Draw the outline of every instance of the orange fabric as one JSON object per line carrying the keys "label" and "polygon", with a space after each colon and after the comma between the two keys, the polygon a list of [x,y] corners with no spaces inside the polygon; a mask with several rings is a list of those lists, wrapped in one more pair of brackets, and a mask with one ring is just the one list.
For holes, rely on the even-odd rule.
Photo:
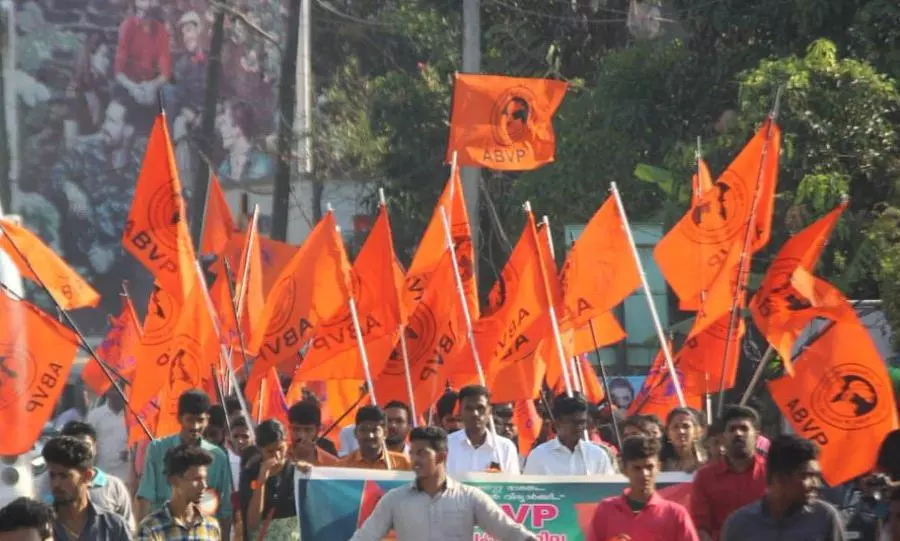
{"label": "orange fabric", "polygon": [[201,242],[201,254],[221,254],[236,230],[235,222],[218,178],[213,174],[210,178],[208,190]]}
{"label": "orange fabric", "polygon": [[[458,169],[454,169],[451,174],[434,210],[430,221],[416,250],[406,276],[403,297],[403,304],[408,313],[412,312],[417,303],[421,301],[433,275],[448,248],[441,213],[441,207],[446,212],[451,231],[459,270],[468,307],[473,321],[477,319],[480,313],[478,300],[477,279],[474,272],[475,256],[470,224]],[[455,283],[447,292],[457,290]]]}
{"label": "orange fabric", "polygon": [[124,229],[122,242],[126,250],[148,269],[160,286],[180,301],[187,297],[194,284],[194,251],[187,225],[184,200],[164,113],[156,117],[149,139],[141,171],[138,177],[133,200]]}
{"label": "orange fabric", "polygon": [[[138,422],[134,414],[130,410],[126,408],[125,413],[125,418],[126,428],[128,432],[128,445],[131,446],[143,442],[150,441],[143,429]],[[152,434],[155,438],[159,407],[157,401],[153,400],[142,409],[138,413]]]}
{"label": "orange fabric", "polygon": [[[666,417],[671,409],[679,407],[679,403],[674,385],[667,367],[663,351],[660,350],[654,360],[640,390],[637,394],[626,412],[629,416],[639,414],[653,414],[662,419]],[[696,393],[687,393],[685,390],[684,395],[686,406],[698,409],[702,408],[702,394]],[[676,374],[683,380],[682,372],[676,363]]]}
{"label": "orange fabric", "polygon": [[323,450],[320,448],[316,447],[316,460],[315,465],[324,466],[338,466],[340,459]]}
{"label": "orange fabric", "polygon": [[[414,307],[405,330],[411,377],[414,388],[416,415],[424,413],[440,396],[446,388],[448,359],[461,356],[463,350],[468,351],[465,322],[462,305],[457,292],[450,253],[445,248],[443,257],[431,274],[421,301]],[[391,353],[385,366],[376,380],[375,387],[378,400],[383,404],[393,400],[399,400],[409,404],[409,399],[406,385],[404,361],[399,343]],[[468,371],[474,373],[474,364],[469,357]]]}
{"label": "orange fabric", "polygon": [[[702,159],[698,159],[698,171],[692,176],[692,190],[691,205],[692,209],[702,202],[702,195],[712,190],[714,186],[708,164]],[[699,310],[703,302],[702,295],[697,296],[679,301],[679,309],[683,311],[695,311]],[[703,269],[704,253],[703,246],[700,246],[697,254],[698,257],[695,263],[696,267],[702,271]]]}
{"label": "orange fabric", "polygon": [[[384,367],[398,337],[398,330],[403,318],[399,296],[403,281],[403,274],[394,252],[391,229],[386,208],[382,206],[374,224],[354,263],[352,273],[357,313],[371,373],[376,376]],[[335,315],[317,326],[304,360],[294,376],[303,380],[364,379],[365,374],[349,307],[345,306]]]}
{"label": "orange fabric", "polygon": [[0,292],[0,313],[4,314],[5,320],[0,327],[0,416],[3,420],[3,436],[0,440],[0,456],[12,456],[22,454],[30,450],[51,416],[69,375],[75,357],[78,340],[74,333],[27,302],[14,300],[4,292]]}
{"label": "orange fabric", "polygon": [[578,367],[581,374],[584,395],[590,403],[599,404],[605,397],[605,393],[601,382],[596,371],[590,363],[588,359],[585,355],[579,355],[577,358]]}
{"label": "orange fabric", "polygon": [[[700,395],[719,391],[722,386],[722,377],[723,369],[725,374],[724,389],[729,389],[734,386],[741,350],[742,339],[745,332],[745,325],[742,318],[738,318],[736,327],[729,344],[728,331],[730,323],[730,313],[726,313],[699,332],[692,330],[675,359],[676,369],[685,395],[692,394]],[[742,310],[742,304],[737,309]]]}
{"label": "orange fabric", "polygon": [[392,467],[389,468],[384,453],[374,462],[369,462],[363,459],[361,452],[358,448],[357,450],[339,460],[336,466],[340,467],[366,469],[407,471],[411,470],[411,463],[409,457],[401,453],[390,451],[385,451]]}
{"label": "orange fabric", "polygon": [[[140,342],[140,329],[137,325],[137,320],[134,308],[129,298],[122,296],[122,309],[119,316],[109,318],[110,327],[102,343],[97,347],[96,352],[100,358],[130,382],[133,378],[136,366],[135,351]],[[84,366],[81,377],[88,388],[95,394],[100,396],[110,389],[111,384],[98,363],[92,360]]]}
{"label": "orange fabric", "polygon": [[259,387],[247,389],[250,413],[258,423],[264,420],[275,419],[281,422],[283,426],[289,426],[287,414],[288,409],[277,372],[273,366],[262,380]]}
{"label": "orange fabric", "polygon": [[[485,372],[487,385],[492,391],[492,400],[496,402],[509,402],[537,397],[545,371],[545,363],[536,357],[539,342],[547,336],[552,336],[549,317],[548,288],[543,274],[538,240],[533,215],[528,211],[524,230],[491,292],[494,306],[492,313],[475,322],[473,329],[477,350]],[[474,365],[470,348],[461,351],[460,358],[449,363],[448,374],[472,376]]]}
{"label": "orange fabric", "polygon": [[74,310],[79,308],[94,307],[99,303],[100,295],[74,270],[36,235],[27,229],[8,219],[0,219],[4,234],[0,234],[0,249],[6,252],[23,277],[37,283],[43,283],[54,300],[65,310]]}
{"label": "orange fabric", "polygon": [[768,119],[714,184],[658,243],[654,251],[654,257],[667,281],[681,300],[690,302],[711,286],[725,264],[731,246],[743,247],[747,224],[750,220],[755,193],[759,191],[750,245],[750,254],[761,249],[769,241],[775,192],[778,178],[778,159],[781,143],[781,131],[776,123]]}
{"label": "orange fabric", "polygon": [[815,317],[839,319],[850,315],[854,312],[842,294],[828,283],[813,276],[814,269],[832,231],[848,204],[844,202],[828,214],[795,235],[785,243],[771,264],[757,292],[751,302],[750,310],[756,325],[782,358],[787,372],[793,374],[792,359],[794,341]]}
{"label": "orange fabric", "polygon": [[529,453],[538,437],[543,423],[542,419],[536,408],[533,400],[519,400],[514,403],[514,422],[517,428],[518,438],[518,451],[520,455],[524,456]]}
{"label": "orange fabric", "polygon": [[[596,347],[591,334],[590,324],[573,330],[568,320],[561,322],[563,348],[567,358],[582,358],[584,354],[591,353],[602,347],[621,341],[626,337],[626,333],[621,327],[611,312],[606,312],[591,320],[594,326],[594,331],[597,341]],[[558,362],[551,362],[550,359],[556,359],[555,346],[551,337],[545,337],[539,347],[539,354],[547,366],[545,378],[549,387],[559,393],[565,391],[561,368]],[[596,380],[596,372],[591,368],[590,372]],[[584,376],[586,380],[590,375],[585,371]],[[590,387],[594,381],[586,381]],[[600,396],[600,401],[603,395],[602,390]]]}
{"label": "orange fabric", "polygon": [[640,277],[624,227],[623,221],[614,197],[609,197],[587,224],[581,235],[569,252],[563,267],[561,278],[567,314],[575,326],[585,325],[590,320],[612,310],[640,286]]}
{"label": "orange fabric", "polygon": [[556,141],[552,123],[553,116],[563,100],[568,87],[567,83],[548,79],[522,78],[492,75],[456,74],[452,100],[450,134],[446,160],[450,164],[454,151],[458,152],[458,165],[463,166],[479,166],[497,170],[531,170],[555,160]]}
{"label": "orange fabric", "polygon": [[[260,235],[259,239],[263,272],[263,291],[266,296],[278,279],[283,270],[298,251],[298,247]],[[246,243],[247,233],[234,233],[223,250],[222,255],[227,258],[233,272],[237,273],[242,252]]]}
{"label": "orange fabric", "polygon": [[819,460],[825,480],[832,486],[837,486],[871,470],[881,443],[889,432],[898,428],[897,410],[890,377],[868,331],[854,314],[838,321],[830,328],[824,331],[796,360],[797,371],[793,377],[787,375],[767,384],[772,397],[797,434],[818,443],[821,450]]}
{"label": "orange fabric", "polygon": [[329,211],[312,231],[301,248],[283,270],[276,284],[268,294],[263,312],[259,319],[260,325],[266,331],[254,335],[249,346],[251,351],[259,351],[249,381],[258,383],[267,370],[280,362],[295,359],[302,346],[310,339],[316,326],[347,306],[349,295],[349,264],[333,213]]}

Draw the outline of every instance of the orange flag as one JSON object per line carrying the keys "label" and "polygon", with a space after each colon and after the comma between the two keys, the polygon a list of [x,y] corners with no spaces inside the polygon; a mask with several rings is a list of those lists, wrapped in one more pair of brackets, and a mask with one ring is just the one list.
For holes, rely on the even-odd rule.
{"label": "orange flag", "polygon": [[848,204],[844,202],[828,214],[795,235],[785,243],[771,264],[757,292],[752,299],[750,308],[755,324],[782,358],[787,372],[793,375],[792,359],[794,341],[815,317],[838,319],[851,315],[853,311],[842,294],[827,282],[814,277],[812,273],[833,229]]}
{"label": "orange flag", "polygon": [[518,439],[517,439],[519,455],[524,456],[528,455],[533,447],[535,442],[539,436],[543,422],[541,417],[536,408],[533,400],[519,400],[514,403],[514,422],[518,431]]}
{"label": "orange flag", "polygon": [[125,249],[148,269],[162,288],[168,291],[179,301],[187,297],[194,282],[194,251],[187,226],[185,205],[164,114],[159,114],[156,119],[150,134],[142,168],[138,178],[133,200],[125,226],[122,241]]}
{"label": "orange flag", "polygon": [[[137,317],[129,297],[122,296],[122,309],[119,316],[109,318],[110,327],[104,340],[96,349],[98,356],[130,382],[133,378],[136,364],[135,353],[140,341],[140,329],[137,324]],[[84,366],[81,376],[83,381],[93,393],[99,396],[105,393],[112,386],[97,362],[91,360]]]}
{"label": "orange flag", "polygon": [[55,301],[65,310],[71,310],[87,307],[96,307],[101,296],[73,269],[35,234],[9,219],[0,219],[4,233],[0,237],[0,248],[7,253],[23,277],[37,283],[43,282]]}
{"label": "orange flag", "polygon": [[[399,294],[403,283],[403,274],[395,255],[389,218],[385,207],[381,206],[375,222],[354,263],[352,271],[354,297],[357,304],[357,312],[371,372],[374,376],[381,372],[393,348],[402,319]],[[309,347],[295,377],[307,381],[339,379],[364,379],[365,375],[349,307],[345,306],[329,320],[319,323]]]}
{"label": "orange flag", "polygon": [[824,478],[832,486],[837,486],[871,470],[881,443],[889,432],[898,428],[897,409],[893,395],[891,379],[869,333],[854,314],[836,322],[819,336],[796,360],[798,369],[793,377],[786,375],[767,384],[773,399],[796,433],[818,443],[821,449],[820,461]]}
{"label": "orange flag", "polygon": [[[444,255],[432,272],[428,285],[421,300],[412,311],[405,329],[411,377],[413,384],[416,415],[421,414],[439,398],[446,388],[448,359],[460,357],[463,349],[468,350],[465,321],[462,307],[456,287],[450,250],[445,250]],[[406,384],[404,360],[397,345],[374,384],[379,402],[386,403],[392,400],[399,400],[408,403],[409,399]],[[474,367],[469,359],[470,372],[474,372]]]}
{"label": "orange flag", "polygon": [[[667,281],[680,299],[690,302],[710,287],[725,265],[731,247],[737,245],[742,247],[750,218],[755,194],[759,191],[750,245],[750,254],[761,249],[769,241],[774,200],[778,176],[778,160],[781,142],[781,130],[775,122],[768,119],[721,176],[691,209],[658,243],[654,251],[654,257]],[[692,263],[701,262],[699,268]]]}
{"label": "orange flag", "polygon": [[561,280],[567,314],[573,325],[579,327],[585,325],[592,319],[611,311],[636,289],[640,286],[640,277],[614,196],[609,197],[587,224],[578,240],[570,250],[562,270]]}
{"label": "orange flag", "polygon": [[[529,210],[524,230],[491,292],[494,308],[491,314],[481,318],[473,326],[474,336],[480,359],[484,367],[487,382],[495,402],[511,402],[522,399],[532,399],[538,395],[546,366],[535,356],[540,341],[550,334],[548,287],[542,274],[538,239],[533,216]],[[453,362],[452,374],[474,374],[474,362],[471,358],[471,352],[467,349],[460,360]]]}
{"label": "orange flag", "polygon": [[202,237],[200,250],[202,254],[220,254],[226,247],[230,239],[236,230],[235,222],[219,181],[215,175],[211,175],[209,183]]}
{"label": "orange flag", "polygon": [[433,214],[414,255],[406,276],[403,303],[408,312],[421,300],[435,270],[447,250],[444,227],[442,221],[440,208],[444,209],[449,220],[458,265],[471,317],[475,321],[480,313],[479,309],[477,283],[474,268],[475,255],[472,241],[471,230],[458,170],[454,168],[434,210]]}
{"label": "orange flag", "polygon": [[476,166],[499,170],[532,170],[555,160],[556,139],[552,123],[553,116],[563,100],[568,87],[567,83],[555,80],[471,74],[456,74],[451,109],[450,134],[446,162],[451,164],[454,151],[458,153],[458,165],[463,166]]}
{"label": "orange flag", "polygon": [[279,421],[285,426],[289,426],[287,415],[288,407],[281,386],[277,371],[272,367],[263,379],[262,390],[251,403],[251,415],[255,417],[257,424],[263,420],[274,419]]}
{"label": "orange flag", "polygon": [[[149,439],[146,433],[140,425],[135,415],[127,408],[125,410],[125,423],[128,434],[128,445],[131,446],[148,440]],[[150,401],[143,409],[138,412],[141,418],[151,432],[151,436],[155,437],[159,408],[157,401]]]}
{"label": "orange flag", "polygon": [[[745,330],[743,318],[739,318],[729,341],[728,332],[731,321],[731,313],[725,313],[715,321],[704,326],[702,330],[696,330],[696,323],[675,359],[679,380],[686,395],[700,395],[717,392],[721,389],[731,389],[734,385],[741,352],[741,345]],[[737,309],[743,310],[742,303]],[[723,369],[725,376],[722,380]]]}
{"label": "orange flag", "polygon": [[[635,397],[628,409],[628,416],[640,414],[648,415],[653,414],[660,418],[664,419],[673,408],[680,407],[675,387],[666,364],[664,353],[660,350],[654,360],[640,390]],[[684,396],[687,406],[700,409],[702,401],[702,394],[691,394],[684,390]],[[680,381],[684,381],[683,372],[676,363],[675,371]]]}
{"label": "orange flag", "polygon": [[[283,270],[298,251],[299,247],[282,242],[273,240],[260,234],[259,239],[263,271],[263,292],[267,295],[274,285]],[[246,241],[247,233],[235,233],[229,240],[221,254],[228,259],[229,264],[235,273],[237,271]]]}
{"label": "orange flag", "polygon": [[160,414],[157,436],[166,436],[173,425],[177,427],[177,400],[181,393],[192,388],[211,389],[212,365],[219,357],[219,344],[205,297],[205,291],[198,281],[183,305],[174,305],[171,297],[158,294],[151,297],[140,347],[138,348],[135,375],[129,399],[133,408],[142,409],[154,397],[159,395]]}
{"label": "orange flag", "polygon": [[28,452],[38,438],[46,423],[50,418],[67,380],[75,357],[78,340],[74,333],[27,302],[14,300],[4,292],[0,292],[0,310],[5,316],[4,324],[0,326],[0,428],[4,436],[0,439],[0,456],[13,456]]}
{"label": "orange flag", "polygon": [[[608,312],[592,320],[594,326],[594,336],[592,336],[590,326],[584,326],[577,329],[572,329],[567,322],[560,323],[563,327],[561,334],[563,345],[567,358],[575,357],[580,361],[586,385],[591,387],[597,379],[596,373],[583,356],[598,349],[623,340],[626,334],[612,313]],[[557,394],[564,392],[564,381],[559,363],[549,361],[556,358],[555,346],[552,342],[552,336],[542,341],[539,352],[547,367],[545,378],[548,386]],[[587,396],[595,403],[602,399],[603,394],[602,390],[597,394],[592,390],[585,389]],[[594,340],[595,335],[597,341],[595,347]],[[600,397],[594,402],[594,396]]]}
{"label": "orange flag", "polygon": [[301,348],[312,336],[316,326],[347,306],[349,298],[349,264],[333,213],[329,210],[312,231],[301,248],[283,270],[276,284],[268,294],[265,306],[259,320],[260,325],[265,331],[254,335],[250,343],[250,351],[258,351],[258,357],[253,368],[249,385],[256,386],[269,369],[280,362],[296,358]]}

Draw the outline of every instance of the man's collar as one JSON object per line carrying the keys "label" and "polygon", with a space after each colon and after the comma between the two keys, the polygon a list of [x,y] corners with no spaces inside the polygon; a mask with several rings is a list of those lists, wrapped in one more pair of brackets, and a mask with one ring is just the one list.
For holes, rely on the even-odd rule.
{"label": "man's collar", "polygon": [[463,437],[462,438],[467,445],[473,449],[479,449],[486,446],[487,447],[493,448],[493,441],[491,432],[489,430],[485,430],[483,442],[477,447],[473,444],[469,437],[467,432],[463,429],[461,430]]}
{"label": "man's collar", "polygon": [[719,473],[728,473],[728,472],[740,474],[751,472],[756,468],[762,466],[763,458],[758,452],[754,452],[751,465],[748,469],[742,472],[739,472],[733,468],[727,456],[723,456],[721,460],[716,465]]}
{"label": "man's collar", "polygon": [[[439,493],[454,488],[458,485],[458,482],[448,476],[446,476],[444,481],[439,488]],[[423,492],[420,481],[417,477],[412,484],[412,489],[419,492]]]}
{"label": "man's collar", "polygon": [[574,450],[570,450],[557,436],[551,440],[549,440],[551,449],[555,451],[556,450],[564,449],[569,452],[573,453],[580,449],[583,439],[579,439],[576,445]]}
{"label": "man's collar", "polygon": [[353,461],[358,462],[369,464],[375,464],[386,461],[385,454],[388,451],[384,448],[382,448],[381,452],[378,456],[374,461],[370,461],[366,460],[362,453],[361,449],[358,449],[353,452],[352,459]]}
{"label": "man's collar", "polygon": [[[653,492],[645,503],[644,508],[656,506],[661,504],[664,500],[655,489]],[[626,488],[623,492],[620,502],[621,505],[630,509],[629,500],[632,498],[629,498],[631,492],[631,488]]]}
{"label": "man's collar", "polygon": [[[797,514],[804,513],[810,513],[813,509],[811,505],[805,502],[797,504],[788,509],[788,511],[778,520],[782,520]],[[770,514],[769,497],[768,491],[763,497],[760,504],[762,514],[767,517],[772,518]]]}

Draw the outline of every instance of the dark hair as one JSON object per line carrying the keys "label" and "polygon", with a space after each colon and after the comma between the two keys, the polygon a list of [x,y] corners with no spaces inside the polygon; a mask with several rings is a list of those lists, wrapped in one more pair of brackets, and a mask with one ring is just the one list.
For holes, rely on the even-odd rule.
{"label": "dark hair", "polygon": [[53,509],[45,503],[24,497],[19,497],[0,509],[0,532],[11,532],[23,529],[36,529],[41,539],[52,538],[52,523],[54,519]]}
{"label": "dark hair", "polygon": [[721,418],[721,424],[724,430],[728,423],[735,420],[746,420],[750,421],[754,428],[759,429],[760,423],[760,418],[757,411],[747,406],[737,405],[727,405]]}
{"label": "dark hair", "polygon": [[459,394],[459,403],[468,398],[479,398],[483,397],[490,403],[491,394],[487,388],[481,385],[469,385],[460,389]]}
{"label": "dark hair", "polygon": [[888,433],[882,442],[877,453],[876,464],[877,468],[884,472],[895,482],[900,481],[900,429],[896,429]]}
{"label": "dark hair", "polygon": [[239,398],[236,396],[230,396],[225,398],[225,408],[226,412],[229,417],[242,410]]}
{"label": "dark hair", "polygon": [[459,397],[455,391],[451,390],[447,390],[436,402],[435,407],[438,420],[442,419],[447,416],[453,414],[456,408]]}
{"label": "dark hair", "polygon": [[551,408],[554,418],[559,419],[561,416],[584,412],[588,412],[588,403],[582,395],[578,394],[568,395],[564,393],[554,398]]}
{"label": "dark hair", "polygon": [[63,466],[70,469],[85,471],[92,469],[94,456],[91,446],[79,438],[72,436],[65,435],[52,438],[44,446],[41,453],[45,461],[49,464],[54,464]]}
{"label": "dark hair", "polygon": [[900,486],[895,486],[892,490],[890,494],[889,501],[893,502],[897,502],[900,501]]}
{"label": "dark hair", "polygon": [[78,438],[88,436],[95,444],[97,441],[97,433],[95,429],[92,425],[81,421],[74,420],[66,423],[60,431],[60,435],[65,436],[70,436]]}
{"label": "dark hair", "polygon": [[249,428],[249,424],[246,418],[242,415],[240,416],[236,416],[231,422],[231,426],[232,430],[238,428]]}
{"label": "dark hair", "polygon": [[794,435],[780,435],[771,441],[766,460],[766,478],[770,482],[775,474],[789,474],[794,472],[805,463],[813,460],[817,460],[819,455],[819,447],[810,440]]}
{"label": "dark hair", "polygon": [[504,419],[508,419],[512,418],[514,414],[514,410],[513,406],[509,403],[504,402],[492,405],[492,414],[496,417]]}
{"label": "dark hair", "polygon": [[621,377],[611,379],[609,382],[610,391],[614,388],[623,388],[627,389],[634,397],[635,391],[634,387],[630,381]]}
{"label": "dark hair", "polygon": [[427,442],[430,448],[437,452],[446,452],[448,448],[447,433],[443,428],[435,426],[420,426],[411,430],[409,437],[410,442],[419,441]]}
{"label": "dark hair", "polygon": [[707,417],[703,412],[695,408],[689,407],[688,406],[687,410],[693,414],[695,420],[700,428],[705,431],[708,427]]}
{"label": "dark hair", "polygon": [[620,429],[624,432],[625,428],[630,426],[642,432],[647,433],[645,426],[648,422],[647,418],[640,414],[637,414],[626,417],[620,425]]}
{"label": "dark hair", "polygon": [[209,411],[209,425],[215,427],[224,429],[227,427],[226,418],[226,413],[225,409],[222,405],[216,404],[211,407]]}
{"label": "dark hair", "polygon": [[281,442],[286,439],[286,432],[283,426],[278,420],[271,419],[261,422],[256,429],[256,442],[258,447],[265,447],[272,444]]}
{"label": "dark hair", "polygon": [[355,419],[356,426],[364,422],[374,422],[383,424],[387,421],[384,412],[378,406],[370,405],[359,407],[356,414]]}
{"label": "dark hair", "polygon": [[321,409],[318,403],[310,400],[302,400],[292,405],[288,411],[288,419],[289,423],[297,425],[310,425],[318,427],[321,426]]}
{"label": "dark hair", "polygon": [[659,456],[661,449],[661,443],[655,438],[648,436],[632,436],[625,439],[622,444],[622,449],[620,454],[623,465],[630,461],[647,459]]}
{"label": "dark hair", "polygon": [[398,400],[394,400],[389,402],[384,406],[384,410],[391,409],[403,409],[406,413],[408,422],[413,422],[413,414],[410,406],[403,402]]}
{"label": "dark hair", "polygon": [[665,427],[667,428],[672,422],[676,415],[685,415],[689,417],[697,426],[701,426],[700,423],[699,417],[692,408],[682,407],[676,407],[671,410],[666,417]]}
{"label": "dark hair", "polygon": [[178,400],[178,406],[177,411],[178,417],[189,414],[198,415],[210,412],[211,406],[210,400],[208,396],[204,391],[197,389],[191,389],[181,394]]}
{"label": "dark hair", "polygon": [[183,476],[191,467],[208,466],[213,463],[213,456],[207,451],[199,447],[190,446],[182,444],[167,451],[164,458],[164,471],[167,476]]}

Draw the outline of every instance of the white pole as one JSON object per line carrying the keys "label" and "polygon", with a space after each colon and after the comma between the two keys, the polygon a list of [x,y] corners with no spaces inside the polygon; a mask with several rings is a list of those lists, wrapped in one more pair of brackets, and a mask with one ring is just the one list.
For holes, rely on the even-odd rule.
{"label": "white pole", "polygon": [[[247,256],[243,270],[243,275],[246,279],[249,271],[253,247],[254,235],[251,235],[251,231],[255,231],[258,226],[258,221],[259,205],[255,203],[253,213],[250,224],[247,231],[248,236],[247,243]],[[246,297],[246,284],[245,283],[238,293],[237,306],[238,318],[243,317],[243,310]],[[240,321],[237,321],[238,327],[240,333]]]}
{"label": "white pole", "polygon": [[[536,237],[539,261],[539,267],[544,285],[543,289],[546,295],[552,330],[562,373],[567,396],[573,396],[573,386],[568,364],[564,351],[552,296],[550,294],[546,269],[544,268],[542,252],[540,245],[540,239]],[[523,206],[526,213],[530,216],[532,212],[530,202],[526,201]]]}
{"label": "white pole", "polygon": [[610,182],[610,188],[615,198],[618,209],[640,277],[647,303],[658,337],[675,390],[680,407],[686,407],[686,403],[681,385],[674,364],[671,352],[663,330],[659,316],[652,297],[649,285],[632,233],[622,202],[621,197],[615,182]]}
{"label": "white pole", "polygon": [[753,391],[760,379],[765,368],[771,359],[775,352],[774,348],[770,344],[758,364],[758,365],[740,400],[739,404],[742,406],[746,405],[752,395]]}
{"label": "white pole", "polygon": [[462,307],[467,330],[467,335],[480,384],[486,387],[486,380],[482,364],[479,356],[474,338],[473,327],[472,322],[456,257],[455,247],[453,241],[449,222],[445,208],[441,205],[440,210],[445,233],[445,239],[451,258],[454,275],[458,293]]}
{"label": "white pole", "polygon": [[[408,353],[407,343],[405,334],[406,326],[406,321],[401,322],[399,330],[400,334],[399,338],[401,349],[401,353],[404,365],[404,377],[409,400],[409,405],[413,412],[412,419],[409,420],[414,428],[416,425],[416,410],[413,386],[412,383],[411,368]],[[382,208],[386,209],[386,200],[383,188],[379,188],[379,201]],[[398,306],[403,303],[398,289],[395,294],[397,294]]]}

